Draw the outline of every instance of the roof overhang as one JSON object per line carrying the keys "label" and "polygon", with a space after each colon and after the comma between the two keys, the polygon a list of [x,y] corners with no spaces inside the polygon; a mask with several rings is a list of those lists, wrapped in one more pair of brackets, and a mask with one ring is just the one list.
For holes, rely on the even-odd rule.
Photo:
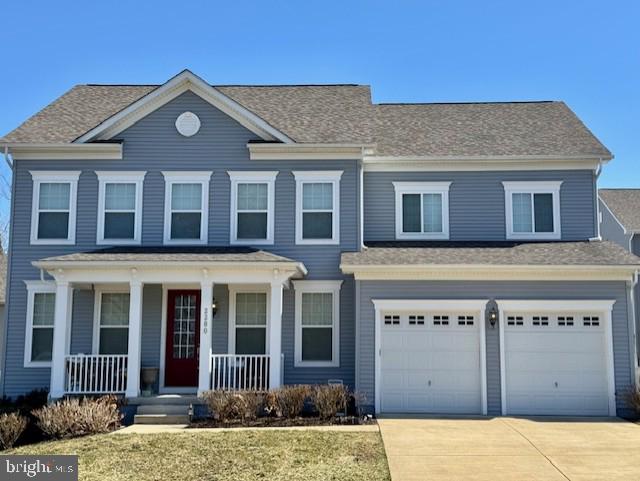
{"label": "roof overhang", "polygon": [[404,156],[400,157],[386,156],[364,155],[363,160],[364,170],[372,172],[425,171],[493,171],[516,170],[524,171],[539,170],[596,170],[602,165],[607,163],[613,157],[583,156],[468,156],[463,157],[455,156],[448,157],[422,156]]}
{"label": "roof overhang", "polygon": [[375,149],[375,144],[354,144],[346,143],[342,144],[338,143],[327,144],[309,143],[288,144],[276,143],[248,143],[247,147],[249,150],[251,160],[348,160],[359,160]]}
{"label": "roof overhang", "polygon": [[510,265],[470,264],[438,265],[431,264],[423,265],[418,264],[410,265],[362,265],[341,263],[340,267],[343,273],[354,275],[356,280],[463,280],[487,282],[491,281],[528,280],[551,280],[570,281],[601,280],[634,282],[634,277],[640,266],[634,265]]}
{"label": "roof overhang", "polygon": [[122,143],[113,142],[111,143],[66,144],[43,144],[21,143],[10,143],[3,145],[15,160],[118,160],[122,159]]}
{"label": "roof overhang", "polygon": [[186,91],[191,91],[216,107],[265,140],[289,143],[294,141],[269,124],[269,123],[207,83],[202,79],[188,70],[184,70],[161,86],[157,88],[101,123],[75,140],[74,143],[83,143],[95,140],[103,140],[110,139],[153,111],[164,105]]}

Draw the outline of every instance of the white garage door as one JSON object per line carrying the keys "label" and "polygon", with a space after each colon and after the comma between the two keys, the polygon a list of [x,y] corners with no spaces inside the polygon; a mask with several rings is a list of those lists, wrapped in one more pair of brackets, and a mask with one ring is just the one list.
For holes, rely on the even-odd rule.
{"label": "white garage door", "polygon": [[481,413],[480,326],[478,315],[471,312],[382,312],[380,334],[380,411],[390,413]]}
{"label": "white garage door", "polygon": [[572,312],[544,313],[505,311],[504,351],[506,395],[506,410],[507,414],[539,415],[609,415],[609,408],[605,324],[602,313],[584,312]]}

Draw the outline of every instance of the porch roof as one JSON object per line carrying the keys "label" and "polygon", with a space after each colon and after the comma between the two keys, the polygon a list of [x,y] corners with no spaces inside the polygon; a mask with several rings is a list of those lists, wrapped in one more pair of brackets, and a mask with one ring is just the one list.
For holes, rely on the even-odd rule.
{"label": "porch roof", "polygon": [[169,265],[201,266],[211,265],[223,267],[242,266],[250,266],[260,268],[278,268],[297,269],[301,275],[306,275],[307,271],[303,263],[292,259],[269,252],[249,247],[197,246],[120,246],[44,258],[33,262],[34,267],[46,269],[66,267],[96,267],[102,265],[107,265],[111,267],[124,267]]}

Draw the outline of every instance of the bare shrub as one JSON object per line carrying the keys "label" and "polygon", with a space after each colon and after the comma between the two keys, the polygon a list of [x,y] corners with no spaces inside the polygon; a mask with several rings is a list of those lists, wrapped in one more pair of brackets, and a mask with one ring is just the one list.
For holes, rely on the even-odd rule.
{"label": "bare shrub", "polygon": [[305,401],[312,391],[308,385],[293,385],[291,386],[283,386],[273,391],[278,412],[282,416],[290,419],[299,416],[303,409]]}
{"label": "bare shrub", "polygon": [[27,418],[16,413],[0,414],[0,447],[3,449],[8,449],[14,446],[15,443],[27,427]]}
{"label": "bare shrub", "polygon": [[312,401],[319,414],[322,419],[332,419],[336,417],[339,412],[345,412],[350,395],[349,391],[344,385],[319,385],[314,387],[312,394]]}
{"label": "bare shrub", "polygon": [[629,405],[636,413],[640,414],[640,390],[635,389],[629,391],[626,396],[626,400]]}
{"label": "bare shrub", "polygon": [[202,398],[215,418],[224,421],[251,419],[249,420],[255,420],[262,405],[263,397],[261,393],[254,391],[239,392],[221,391],[208,391],[202,394]]}
{"label": "bare shrub", "polygon": [[66,438],[110,432],[120,426],[122,416],[119,411],[117,401],[114,396],[105,396],[96,399],[85,398],[81,400],[77,398],[66,399],[34,411],[33,412],[37,425],[44,433],[53,438]]}

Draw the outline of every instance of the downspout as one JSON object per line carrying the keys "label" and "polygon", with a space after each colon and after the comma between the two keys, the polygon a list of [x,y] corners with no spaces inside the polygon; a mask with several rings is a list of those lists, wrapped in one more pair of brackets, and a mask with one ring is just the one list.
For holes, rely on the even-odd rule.
{"label": "downspout", "polygon": [[5,161],[9,167],[12,172],[13,170],[13,163],[10,159],[10,157],[8,145],[5,144],[4,149],[4,155]]}
{"label": "downspout", "polygon": [[359,202],[360,232],[360,250],[365,250],[364,239],[364,160],[364,148],[362,148],[362,157],[358,160],[359,170]]}
{"label": "downspout", "polygon": [[597,183],[599,177],[602,171],[602,167],[603,163],[601,157],[595,170],[595,182],[594,184],[595,196],[594,203],[595,201],[596,229],[597,236],[588,240],[592,241],[598,241],[602,240],[600,228],[601,219],[600,215],[599,202],[598,188]]}

